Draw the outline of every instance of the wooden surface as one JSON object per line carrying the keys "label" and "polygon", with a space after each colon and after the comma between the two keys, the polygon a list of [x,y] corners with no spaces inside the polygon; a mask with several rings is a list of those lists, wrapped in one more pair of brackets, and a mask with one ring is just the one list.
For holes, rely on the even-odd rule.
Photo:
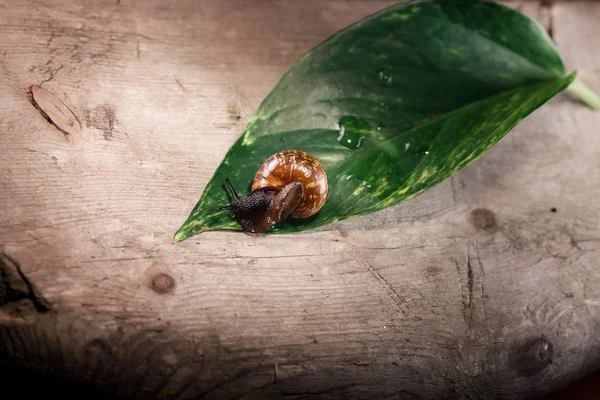
{"label": "wooden surface", "polygon": [[[450,180],[400,206],[303,234],[259,238],[237,233],[205,233],[173,246],[171,237],[190,212],[212,174],[254,110],[295,59],[339,29],[393,2],[348,0],[302,1],[116,1],[0,0],[0,365],[35,369],[74,383],[133,398],[302,398],[311,394],[325,398],[534,398],[564,386],[600,367],[600,134],[600,116],[563,93],[526,119],[485,155]],[[600,91],[600,52],[598,46],[600,4],[587,2],[545,3],[509,3],[540,19],[551,31],[567,64],[596,91]]]}

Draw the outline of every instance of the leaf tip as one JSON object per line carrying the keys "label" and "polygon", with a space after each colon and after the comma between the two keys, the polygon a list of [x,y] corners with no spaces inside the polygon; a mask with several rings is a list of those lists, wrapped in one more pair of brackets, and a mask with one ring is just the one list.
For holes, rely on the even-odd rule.
{"label": "leaf tip", "polygon": [[176,232],[173,237],[172,244],[176,244],[190,237],[188,235],[187,236],[185,231],[180,230]]}
{"label": "leaf tip", "polygon": [[209,231],[214,229],[210,228],[206,225],[199,226],[199,224],[195,224],[191,226],[185,224],[173,235],[173,244],[175,244],[183,241],[203,232]]}
{"label": "leaf tip", "polygon": [[191,228],[185,224],[174,234],[173,239],[173,244],[175,244],[185,240],[195,235],[196,234],[201,232],[202,230],[199,231],[193,227]]}

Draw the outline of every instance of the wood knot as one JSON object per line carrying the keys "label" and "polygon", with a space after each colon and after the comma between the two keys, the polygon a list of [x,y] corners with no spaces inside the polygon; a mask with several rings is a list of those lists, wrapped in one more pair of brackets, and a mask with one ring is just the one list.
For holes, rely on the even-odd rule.
{"label": "wood knot", "polygon": [[435,266],[430,266],[426,268],[426,271],[427,275],[432,276],[438,275],[439,273],[443,272],[442,268]]}
{"label": "wood knot", "polygon": [[175,281],[173,277],[167,274],[163,273],[158,273],[153,279],[151,283],[151,288],[156,292],[160,294],[166,294],[172,291],[175,287]]}
{"label": "wood knot", "polygon": [[73,143],[82,135],[82,127],[79,120],[65,103],[64,103],[56,96],[40,86],[32,86],[29,93],[31,103],[49,123],[59,130],[67,140]]}
{"label": "wood knot", "polygon": [[497,227],[497,223],[495,218],[495,214],[491,211],[485,208],[477,208],[470,213],[469,220],[473,227],[478,230],[482,230],[490,233],[496,231]]}
{"label": "wood knot", "polygon": [[516,347],[513,354],[513,364],[517,372],[523,376],[531,376],[540,372],[552,364],[553,356],[553,345],[544,337],[533,337],[528,339],[522,344]]}

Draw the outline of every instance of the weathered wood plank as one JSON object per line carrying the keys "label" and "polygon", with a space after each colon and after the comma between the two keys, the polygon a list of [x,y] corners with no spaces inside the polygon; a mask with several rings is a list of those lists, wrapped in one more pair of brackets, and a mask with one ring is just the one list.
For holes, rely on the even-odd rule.
{"label": "weathered wood plank", "polygon": [[[600,246],[598,136],[599,116],[563,94],[533,114],[489,152],[452,179],[403,205],[305,234],[258,238],[236,233],[207,233],[173,246],[171,236],[187,216],[213,172],[255,108],[290,65],[307,50],[348,24],[393,2],[389,1],[259,1],[197,2],[127,1],[81,2],[4,0],[0,5],[0,99],[0,268],[3,272],[0,311],[0,358],[83,382],[102,385],[106,390],[139,398],[256,398],[316,394],[329,398],[429,398],[452,394],[470,397],[530,398],[565,385],[599,366]],[[597,90],[600,78],[593,55],[599,4],[562,4],[551,7],[510,2],[549,25],[567,61]],[[69,109],[82,126],[67,134],[48,123],[31,101],[30,87],[40,85]]]}

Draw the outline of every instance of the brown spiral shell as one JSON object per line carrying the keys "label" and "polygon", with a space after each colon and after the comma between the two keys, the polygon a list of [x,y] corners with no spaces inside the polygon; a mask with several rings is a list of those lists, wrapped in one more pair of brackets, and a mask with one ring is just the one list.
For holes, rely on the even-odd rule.
{"label": "brown spiral shell", "polygon": [[278,189],[289,183],[296,181],[300,182],[303,187],[302,199],[290,216],[294,218],[307,218],[317,213],[321,208],[326,200],[328,192],[328,181],[325,171],[319,162],[312,156],[304,152],[296,150],[286,150],[275,154],[267,159],[260,167],[255,176],[252,186],[252,192],[258,189],[273,188]]}

